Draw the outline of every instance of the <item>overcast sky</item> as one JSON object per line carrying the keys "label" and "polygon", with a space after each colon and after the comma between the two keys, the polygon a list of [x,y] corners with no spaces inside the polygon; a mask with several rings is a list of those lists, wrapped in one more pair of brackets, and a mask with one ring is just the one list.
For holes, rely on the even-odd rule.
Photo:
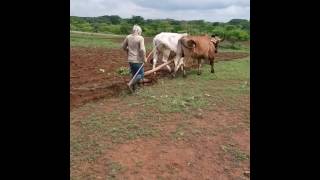
{"label": "overcast sky", "polygon": [[250,0],[70,0],[70,15],[72,16],[93,17],[107,15],[118,15],[123,18],[129,18],[133,15],[137,16],[141,16],[146,19],[162,19],[169,18],[179,20],[202,20],[214,22],[226,22],[232,19],[250,19]]}

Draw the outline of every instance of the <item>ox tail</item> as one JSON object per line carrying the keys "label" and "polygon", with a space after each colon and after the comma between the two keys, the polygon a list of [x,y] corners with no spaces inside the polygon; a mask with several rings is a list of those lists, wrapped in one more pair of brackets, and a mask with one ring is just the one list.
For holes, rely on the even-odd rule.
{"label": "ox tail", "polygon": [[157,61],[157,57],[158,51],[157,53],[158,49],[157,48],[158,44],[156,39],[153,39],[153,47],[152,51],[153,55],[151,59],[150,58],[149,63],[153,64],[156,63],[158,63],[153,61]]}

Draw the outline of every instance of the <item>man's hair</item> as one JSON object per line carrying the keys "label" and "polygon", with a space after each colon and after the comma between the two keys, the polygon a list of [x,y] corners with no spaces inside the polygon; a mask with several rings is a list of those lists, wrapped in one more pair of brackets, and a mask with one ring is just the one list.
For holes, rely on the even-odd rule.
{"label": "man's hair", "polygon": [[141,35],[142,31],[141,27],[137,25],[134,25],[132,31],[133,34],[136,34]]}

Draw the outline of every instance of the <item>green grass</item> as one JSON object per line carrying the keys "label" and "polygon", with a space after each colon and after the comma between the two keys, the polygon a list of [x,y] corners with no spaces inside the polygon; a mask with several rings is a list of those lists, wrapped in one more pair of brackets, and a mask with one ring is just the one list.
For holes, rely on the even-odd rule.
{"label": "green grass", "polygon": [[158,88],[146,88],[142,91],[138,92],[138,96],[140,97],[142,101],[145,101],[148,106],[158,107],[160,113],[165,113],[178,112],[187,111],[190,109],[201,107],[206,105],[206,102],[203,96],[197,95],[198,89],[186,89],[181,87],[185,84],[181,83],[176,84],[178,91],[174,92],[172,88],[173,88],[173,82],[166,82],[169,80],[161,80],[160,84]]}
{"label": "green grass", "polygon": [[118,174],[126,170],[126,168],[119,163],[117,162],[111,162],[107,164],[107,172],[108,170],[107,180],[114,180],[118,178],[116,178],[117,174]]}
{"label": "green grass", "polygon": [[155,136],[157,135],[157,130],[152,127],[149,123],[145,123],[139,119],[144,115],[137,113],[132,117],[121,116],[119,113],[112,112],[110,113],[105,113],[93,114],[89,116],[82,120],[80,126],[86,133],[91,134],[99,134],[100,139],[104,137],[109,137],[113,143],[117,143],[142,137]]}
{"label": "green grass", "polygon": [[114,42],[109,38],[104,36],[98,35],[83,34],[71,33],[70,36],[70,46],[73,47],[94,47],[113,48],[119,48],[121,47],[121,43],[118,43]]}
{"label": "green grass", "polygon": [[79,161],[88,161],[86,162],[94,161],[101,153],[101,147],[97,142],[96,140],[89,137],[85,135],[81,135],[76,138],[71,138],[70,145],[71,143],[71,151],[70,155],[73,157],[77,157]]}
{"label": "green grass", "polygon": [[[219,62],[215,64],[217,70],[215,73],[217,79],[222,80],[249,80],[250,72],[250,68],[249,70],[250,64],[249,57],[247,57],[240,60],[225,62]],[[212,78],[212,74],[209,74],[209,66],[207,66],[204,70],[204,78]]]}
{"label": "green grass", "polygon": [[[83,173],[76,170],[77,166],[85,162],[90,164],[95,162],[105,150],[112,149],[114,145],[119,143],[123,143],[127,141],[139,138],[151,137],[155,137],[159,135],[159,130],[153,127],[152,121],[146,120],[143,116],[148,113],[146,112],[143,113],[145,114],[137,113],[131,117],[125,117],[125,115],[121,115],[119,111],[116,110],[108,113],[102,112],[92,114],[79,119],[75,122],[71,122],[71,134],[70,145],[71,149],[70,152],[71,162],[72,176],[78,176]],[[118,173],[119,169],[117,165],[112,164],[110,169],[115,169],[110,172]],[[107,178],[113,179],[116,174],[112,174]],[[81,109],[85,109],[88,107],[84,107]],[[151,114],[148,115],[151,117]]]}
{"label": "green grass", "polygon": [[249,159],[249,155],[246,154],[236,147],[231,145],[225,145],[227,146],[222,145],[221,148],[223,151],[231,155],[234,161],[238,161],[236,162],[247,160]]}
{"label": "green grass", "polygon": [[[125,36],[125,35],[104,34],[100,33],[96,33],[74,32],[70,32],[70,46],[73,47],[83,47],[92,48],[96,47],[103,48],[117,48],[115,49],[121,48],[121,42],[118,42],[124,40]],[[241,42],[237,42],[234,48],[230,42],[226,41],[222,42],[219,46],[219,52],[248,52],[250,51],[250,47]],[[152,43],[146,43],[145,45],[147,51],[151,51],[153,47],[152,48]],[[117,41],[113,40],[117,39]]]}
{"label": "green grass", "polygon": [[88,32],[74,31],[70,31],[70,34],[77,35],[75,34],[82,35],[86,35],[99,36],[112,38],[113,37],[125,37],[125,35],[120,35],[114,34],[108,33],[110,34],[104,33],[98,33]]}
{"label": "green grass", "polygon": [[185,112],[199,108],[207,107],[214,103],[224,102],[226,100],[236,100],[237,97],[242,95],[249,94],[250,87],[249,78],[250,74],[249,67],[249,58],[250,57],[235,61],[222,61],[215,64],[215,72],[213,75],[210,71],[210,66],[204,64],[201,75],[197,75],[197,70],[191,70],[187,72],[187,77],[183,78],[181,74],[174,79],[166,78],[158,80],[158,83],[151,87],[146,87],[142,90],[137,92],[136,96],[148,106],[156,106],[160,113]]}
{"label": "green grass", "polygon": [[122,76],[128,76],[130,73],[130,69],[127,67],[119,67],[121,68],[117,69],[117,73]]}
{"label": "green grass", "polygon": [[[73,47],[83,47],[92,48],[96,47],[103,48],[111,48],[109,49],[116,48],[121,48],[122,39],[123,41],[125,37],[126,36],[115,35],[109,34],[105,34],[85,33],[80,33],[70,32],[70,46]],[[152,50],[152,43],[147,43],[148,44],[145,44],[147,52],[148,51]]]}
{"label": "green grass", "polygon": [[228,41],[224,41],[219,44],[219,51],[222,52],[249,52],[250,50],[250,46],[249,46],[244,42],[237,42],[234,44],[232,44],[232,43]]}

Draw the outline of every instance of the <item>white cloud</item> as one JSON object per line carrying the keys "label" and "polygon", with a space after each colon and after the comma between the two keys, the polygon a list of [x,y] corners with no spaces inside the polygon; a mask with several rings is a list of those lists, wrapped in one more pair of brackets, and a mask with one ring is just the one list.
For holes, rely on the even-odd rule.
{"label": "white cloud", "polygon": [[70,0],[70,15],[88,17],[108,15],[118,15],[123,18],[129,18],[133,15],[138,15],[143,17],[146,19],[161,19],[168,18],[180,20],[197,20],[202,19],[208,21],[220,21],[225,22],[235,18],[248,19],[250,18],[250,0],[161,0],[163,1],[157,0],[108,0]]}
{"label": "white cloud", "polygon": [[136,3],[141,6],[144,7],[154,8],[164,10],[184,10],[205,9],[218,9],[225,8],[232,5],[237,6],[249,6],[249,0],[161,0],[157,1],[143,0],[135,0]]}

